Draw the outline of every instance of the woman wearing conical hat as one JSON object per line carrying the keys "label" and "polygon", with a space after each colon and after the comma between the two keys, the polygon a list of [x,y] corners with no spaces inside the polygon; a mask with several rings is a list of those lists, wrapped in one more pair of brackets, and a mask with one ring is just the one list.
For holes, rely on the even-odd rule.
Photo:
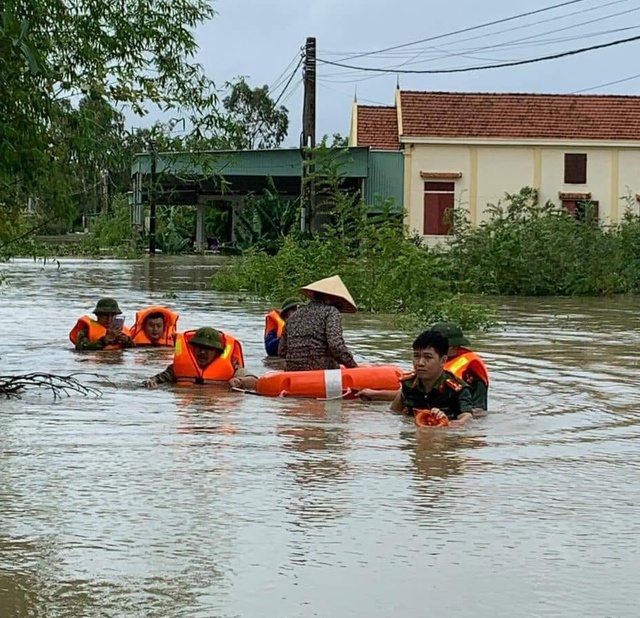
{"label": "woman wearing conical hat", "polygon": [[357,365],[343,338],[340,312],[355,313],[357,309],[355,302],[339,276],[333,276],[315,282],[302,288],[301,292],[311,299],[310,303],[297,310],[286,322],[282,335],[279,348],[279,356],[285,359],[285,371],[295,371],[337,369],[342,365],[351,369]]}

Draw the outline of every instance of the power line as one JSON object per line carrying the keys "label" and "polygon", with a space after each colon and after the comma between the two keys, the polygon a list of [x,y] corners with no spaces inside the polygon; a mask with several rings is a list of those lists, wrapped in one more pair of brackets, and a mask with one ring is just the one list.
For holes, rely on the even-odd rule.
{"label": "power line", "polygon": [[566,6],[580,3],[587,0],[570,0],[558,4],[489,22],[430,37],[411,42],[353,55],[343,59],[343,62],[354,59],[383,53],[441,39],[456,35],[461,34],[520,19]]}
{"label": "power line", "polygon": [[278,105],[284,94],[293,80],[301,65],[303,61],[303,57],[301,55],[296,66],[290,75],[280,94],[274,103],[274,107]]}
{"label": "power line", "polygon": [[612,47],[640,40],[640,35],[601,44],[535,58],[501,63],[496,64],[454,68],[446,69],[428,69],[424,70],[412,69],[400,69],[386,68],[364,67],[339,63],[318,58],[318,62],[334,66],[360,71],[382,73],[419,74],[435,74],[458,73],[509,67],[530,64],[569,56],[576,55],[590,51]]}
{"label": "power line", "polygon": [[[613,5],[629,2],[631,0],[613,0],[604,4],[599,4],[593,7],[586,8],[571,12],[562,15],[544,19],[503,29],[493,34],[500,36],[510,32],[529,28],[533,26],[561,20],[577,15],[582,15],[594,11],[598,11]],[[404,51],[397,54],[389,54],[384,57],[391,58],[402,58],[403,55],[410,54],[413,56],[416,51],[421,54],[431,50],[439,51],[439,47],[429,46],[418,50]],[[466,43],[489,36],[490,32],[469,37],[465,37],[462,42]],[[557,31],[553,30],[544,32],[522,39],[517,39],[514,41],[526,40],[553,33]],[[348,52],[324,52],[323,55],[340,56],[348,55]],[[445,42],[444,46],[460,43],[461,41]],[[569,27],[576,27],[592,22],[583,22]],[[619,14],[619,13],[611,15],[604,15],[603,20]],[[474,51],[479,48],[470,48],[465,51]],[[349,58],[342,58],[342,63]]]}
{"label": "power line", "polygon": [[640,78],[640,74],[636,74],[629,77],[601,84],[588,88],[573,91],[572,94],[577,94],[594,90],[634,80]]}
{"label": "power line", "polygon": [[[593,23],[600,22],[631,13],[640,11],[640,7],[635,8],[574,24],[542,33],[517,39],[513,39],[504,42],[486,46],[478,47],[469,50],[472,54],[479,51],[494,50],[520,43],[537,39],[539,37],[548,34],[553,34],[570,30],[574,30],[582,26],[589,25]],[[613,32],[620,32],[629,30],[635,27],[625,27],[613,30]],[[446,55],[456,55],[456,52],[447,52],[443,50]],[[580,38],[585,38],[588,36],[596,36],[584,33]]]}
{"label": "power line", "polygon": [[[389,70],[395,72],[401,67],[411,65],[420,64],[445,58],[458,56],[473,59],[472,53],[483,51],[504,49],[520,45],[524,42],[534,40],[530,45],[524,45],[525,48],[533,45],[560,42],[564,39],[535,41],[540,36],[562,32],[568,30],[575,30],[580,27],[639,11],[640,7],[631,9],[589,20],[537,34],[521,38],[508,40],[500,43],[463,50],[467,53],[445,50],[432,47],[433,51],[439,51],[440,55],[430,59],[416,60],[423,52],[418,53],[402,63],[384,67]],[[632,30],[639,26],[629,26],[631,27],[618,28],[596,33],[584,33],[571,37],[566,37],[564,40],[573,40]],[[500,64],[501,60],[489,58],[476,58],[479,59]],[[325,76],[340,75],[346,75],[339,72]],[[502,60],[504,62],[515,62],[512,60]],[[616,0],[614,4],[620,1]]]}
{"label": "power line", "polygon": [[[533,43],[525,44],[523,48],[534,47],[538,47],[542,45],[548,45],[585,39],[592,39],[596,37],[640,29],[640,24],[635,25],[623,28],[619,28],[595,32],[590,32],[568,37],[561,37],[537,41]],[[469,54],[472,50],[462,50],[458,52],[442,50],[442,54],[429,60],[414,61],[413,63],[412,59],[401,64],[387,67],[391,73],[402,66],[417,64],[421,64],[432,60],[438,60],[450,57],[457,57],[494,62],[506,62],[511,60],[499,59],[492,60],[491,58],[475,56]],[[360,75],[360,71],[336,71],[322,75],[326,82],[335,83],[349,83],[369,80],[378,75],[356,79],[352,76]],[[520,45],[517,42],[509,45],[509,47],[515,47]]]}
{"label": "power line", "polygon": [[282,72],[276,79],[271,86],[268,87],[268,92],[271,93],[275,90],[280,87],[287,75],[289,71],[294,64],[300,57],[300,49],[294,56]]}

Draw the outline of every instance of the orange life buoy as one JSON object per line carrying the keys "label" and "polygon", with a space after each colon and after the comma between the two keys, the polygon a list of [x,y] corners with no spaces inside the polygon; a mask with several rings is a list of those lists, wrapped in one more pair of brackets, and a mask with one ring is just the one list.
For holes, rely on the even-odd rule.
{"label": "orange life buoy", "polygon": [[[177,331],[177,323],[180,315],[163,306],[153,306],[137,312],[136,313],[135,323],[131,329],[131,336],[136,346],[147,346],[154,345],[172,347],[175,345],[175,339]],[[155,345],[148,337],[144,331],[143,326],[147,317],[154,313],[162,313],[164,321],[164,332]]]}
{"label": "orange life buoy", "polygon": [[343,395],[349,391],[353,392],[367,388],[379,390],[396,390],[400,388],[400,378],[403,373],[399,367],[388,365],[378,366],[361,366],[354,368],[342,368],[334,370],[323,370],[288,372],[275,372],[269,373],[258,379],[255,389],[259,394],[267,396],[277,396],[284,395],[298,397],[321,398],[337,397]]}

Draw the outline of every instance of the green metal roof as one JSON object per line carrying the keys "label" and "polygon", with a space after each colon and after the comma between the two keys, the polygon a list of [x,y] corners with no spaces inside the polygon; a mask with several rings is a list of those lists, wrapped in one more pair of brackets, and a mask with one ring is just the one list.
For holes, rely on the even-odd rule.
{"label": "green metal roof", "polygon": [[[157,154],[156,170],[159,175],[164,173],[174,176],[265,176],[300,177],[302,168],[301,149],[295,149],[239,151],[181,152],[163,152]],[[368,170],[368,148],[364,147],[349,148],[348,156],[345,152],[345,161],[340,172],[347,178],[366,178]],[[151,164],[151,153],[143,153],[133,156],[132,173],[150,174]]]}
{"label": "green metal roof", "polygon": [[[171,193],[173,199],[184,200],[176,203],[191,203],[196,199],[198,191],[214,190],[217,178],[224,177],[231,187],[247,191],[249,186],[255,191],[262,178],[272,177],[278,186],[288,187],[287,193],[298,192],[302,168],[301,149],[275,149],[273,150],[189,152],[165,152],[157,154],[156,165],[158,183]],[[344,162],[338,162],[340,176],[355,183],[363,182],[364,198],[370,212],[381,212],[386,201],[393,200],[392,211],[402,213],[404,205],[404,154],[398,151],[381,151],[371,150],[367,147],[353,147],[343,154]],[[151,153],[136,154],[132,166],[132,174],[150,175]],[[189,200],[180,191],[189,193]]]}

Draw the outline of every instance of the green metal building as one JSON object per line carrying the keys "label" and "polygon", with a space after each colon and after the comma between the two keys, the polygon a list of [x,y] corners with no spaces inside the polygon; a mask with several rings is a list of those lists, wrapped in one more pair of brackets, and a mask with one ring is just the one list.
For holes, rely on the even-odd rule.
{"label": "green metal building", "polygon": [[[296,199],[301,195],[303,162],[301,149],[276,149],[272,150],[188,152],[168,152],[155,154],[155,195],[157,204],[194,206],[198,208],[196,243],[199,248],[204,248],[204,218],[207,205],[231,209],[232,221],[247,194],[261,194],[270,178],[282,198]],[[404,160],[401,152],[371,150],[367,147],[354,147],[345,150],[339,172],[346,190],[360,190],[371,213],[380,210],[384,202],[392,201],[392,210],[403,214],[403,194]],[[135,156],[132,166],[133,194],[132,222],[140,228],[144,227],[145,205],[149,203],[153,161],[151,152]]]}

